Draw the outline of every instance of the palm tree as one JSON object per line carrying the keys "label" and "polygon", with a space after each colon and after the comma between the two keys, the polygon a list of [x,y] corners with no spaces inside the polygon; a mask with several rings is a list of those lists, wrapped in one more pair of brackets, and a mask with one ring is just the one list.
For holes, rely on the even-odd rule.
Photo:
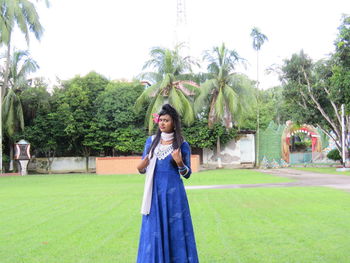
{"label": "palm tree", "polygon": [[[243,61],[236,51],[227,49],[224,43],[219,47],[215,47],[210,51],[205,51],[204,58],[209,64],[207,68],[209,78],[205,83],[201,85],[201,92],[194,104],[195,111],[198,113],[202,111],[209,105],[208,124],[211,129],[215,123],[223,123],[226,128],[228,129],[232,127],[234,122],[239,124],[243,119],[245,113],[249,112],[251,103],[248,103],[248,99],[251,99],[251,82],[247,77],[234,73],[235,67],[238,63]],[[220,138],[218,135],[217,142],[217,149],[218,167],[221,168],[220,145]]]}
{"label": "palm tree", "polygon": [[[27,51],[14,50],[9,62],[10,62],[9,72],[8,87],[5,94],[2,105],[2,116],[3,128],[9,139],[10,149],[10,170],[12,169],[13,145],[13,136],[15,132],[24,129],[24,121],[22,105],[19,97],[17,94],[21,92],[28,84],[29,80],[27,78],[28,74],[35,72],[38,68],[37,63],[30,56],[29,52]],[[4,76],[5,72],[1,72],[2,77]]]}
{"label": "palm tree", "polygon": [[266,42],[264,41],[268,41],[268,40],[267,36],[262,33],[261,32],[257,27],[254,27],[251,32],[250,36],[252,37],[253,41],[253,49],[256,50],[257,56],[257,89],[259,86],[259,52],[261,48],[261,46]]}
{"label": "palm tree", "polygon": [[260,100],[259,87],[259,52],[264,42],[268,40],[267,36],[261,33],[259,29],[256,27],[254,27],[251,32],[250,36],[252,37],[253,41],[253,47],[255,51],[256,49],[257,59],[257,77],[256,81],[257,95],[257,100],[258,104],[257,111],[257,134],[256,139],[257,137],[256,143],[257,147],[256,148],[256,161],[258,165],[259,163],[259,136],[260,128],[259,130],[260,122],[260,113],[259,104]]}
{"label": "palm tree", "polygon": [[180,53],[183,46],[182,44],[175,46],[174,50],[166,49],[168,48],[156,47],[152,48],[150,52],[151,59],[144,64],[143,70],[148,68],[155,69],[155,71],[142,73],[140,77],[154,84],[145,89],[135,103],[135,109],[139,112],[145,103],[149,103],[147,110],[145,121],[145,126],[148,127],[149,132],[151,132],[153,128],[152,113],[157,113],[163,104],[168,102],[174,106],[182,117],[183,122],[188,125],[194,122],[193,98],[199,93],[199,85],[192,81],[186,80],[186,73],[191,73],[193,65],[198,65],[198,63],[192,58],[188,56],[182,57]]}
{"label": "palm tree", "polygon": [[[40,39],[43,32],[43,28],[39,21],[39,17],[36,11],[34,4],[27,0],[0,0],[0,45],[2,44],[7,47],[7,52],[6,59],[5,68],[3,76],[3,84],[0,90],[0,104],[2,103],[3,94],[4,94],[8,87],[8,83],[10,67],[11,37],[16,25],[24,35],[28,45],[29,43],[29,36],[30,32],[33,33],[36,39]],[[2,122],[0,119],[0,173],[2,172]],[[0,117],[1,119],[2,113],[2,108],[0,105]],[[49,6],[49,2],[50,1],[46,0],[46,5]]]}

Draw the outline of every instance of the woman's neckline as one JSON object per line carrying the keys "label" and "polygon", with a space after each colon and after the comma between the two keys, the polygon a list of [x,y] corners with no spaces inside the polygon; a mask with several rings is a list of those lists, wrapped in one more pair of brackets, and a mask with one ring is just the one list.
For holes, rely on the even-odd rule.
{"label": "woman's neckline", "polygon": [[160,144],[163,145],[169,145],[173,143],[173,141],[164,141],[160,140]]}

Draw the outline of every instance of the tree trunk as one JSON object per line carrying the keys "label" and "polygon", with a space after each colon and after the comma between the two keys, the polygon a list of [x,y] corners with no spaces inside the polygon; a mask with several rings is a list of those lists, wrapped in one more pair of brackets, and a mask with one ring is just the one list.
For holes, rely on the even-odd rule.
{"label": "tree trunk", "polygon": [[53,173],[52,172],[51,169],[53,161],[54,161],[55,155],[55,150],[52,150],[52,157],[51,154],[51,150],[48,150],[46,153],[46,157],[48,161],[48,163],[47,168],[46,168],[49,174]]}
{"label": "tree trunk", "polygon": [[84,147],[83,150],[83,154],[85,157],[86,158],[85,163],[85,169],[88,174],[89,161],[89,157],[91,153],[91,149],[88,147]]}
{"label": "tree trunk", "polygon": [[85,162],[86,167],[86,171],[88,174],[89,170],[89,156],[84,157],[86,158],[86,164]]}
{"label": "tree trunk", "polygon": [[218,135],[217,140],[217,168],[222,168],[221,157],[221,151],[220,142],[220,138]]}
{"label": "tree trunk", "polygon": [[256,166],[258,167],[260,163],[260,153],[259,148],[260,140],[259,136],[260,137],[260,105],[259,93],[258,92],[257,107],[257,124],[256,141]]}
{"label": "tree trunk", "polygon": [[7,47],[6,61],[4,77],[4,81],[3,85],[0,89],[0,175],[3,171],[3,164],[2,160],[3,152],[3,144],[2,146],[3,137],[2,128],[3,130],[2,119],[2,110],[3,98],[8,87],[9,72],[10,62],[10,54],[11,44],[10,46],[11,38],[11,34],[9,37],[9,41]]}
{"label": "tree trunk", "polygon": [[10,172],[14,170],[14,156],[13,151],[14,153],[14,147],[13,143],[11,139],[9,139],[9,146],[10,152],[9,157],[10,161],[9,166],[9,170]]}

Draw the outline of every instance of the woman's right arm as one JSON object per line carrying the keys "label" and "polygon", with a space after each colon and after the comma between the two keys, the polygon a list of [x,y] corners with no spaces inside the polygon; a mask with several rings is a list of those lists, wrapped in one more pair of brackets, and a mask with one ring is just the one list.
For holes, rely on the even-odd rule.
{"label": "woman's right arm", "polygon": [[140,173],[145,173],[146,171],[146,169],[149,163],[148,155],[147,153],[152,142],[152,138],[150,135],[146,141],[144,148],[144,149],[141,162],[138,164],[137,168]]}

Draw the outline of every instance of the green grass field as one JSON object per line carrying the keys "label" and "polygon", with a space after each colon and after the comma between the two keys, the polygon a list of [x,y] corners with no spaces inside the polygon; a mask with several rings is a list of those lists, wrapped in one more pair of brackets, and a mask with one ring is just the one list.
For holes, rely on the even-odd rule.
{"label": "green grass field", "polygon": [[[120,175],[106,176],[74,174],[70,175],[35,175],[23,177],[0,177],[0,263],[107,263],[118,262],[122,263],[135,262],[137,251],[141,216],[139,212],[143,188],[143,175]],[[342,191],[319,187],[293,187],[289,188],[260,188],[187,190],[195,231],[200,262],[240,262],[244,263],[321,262],[350,262],[350,194]],[[281,179],[249,170],[214,170],[194,174],[186,181],[186,185],[209,184],[221,184],[277,182]]]}
{"label": "green grass field", "polygon": [[292,169],[302,170],[310,172],[322,173],[327,174],[334,174],[345,175],[350,176],[350,172],[340,172],[335,170],[338,168],[332,167],[323,167],[319,168],[313,167],[305,167],[301,168],[302,167],[298,168],[294,168]]}

